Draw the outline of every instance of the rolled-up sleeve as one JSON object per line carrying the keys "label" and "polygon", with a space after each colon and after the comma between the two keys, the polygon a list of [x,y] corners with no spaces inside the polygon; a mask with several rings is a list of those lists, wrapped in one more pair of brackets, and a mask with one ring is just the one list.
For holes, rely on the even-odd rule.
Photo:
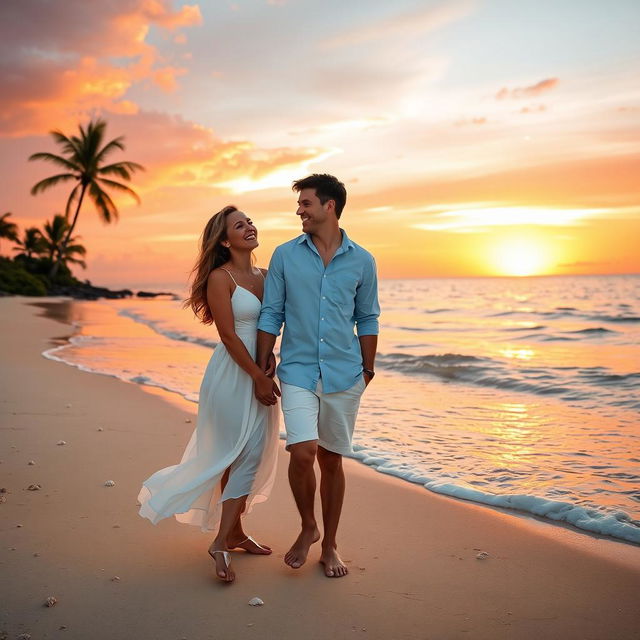
{"label": "rolled-up sleeve", "polygon": [[378,290],[375,260],[371,256],[363,271],[363,275],[362,280],[356,291],[354,317],[358,336],[371,335],[378,335],[379,331],[379,327],[378,318],[380,314],[380,309],[378,299]]}
{"label": "rolled-up sleeve", "polygon": [[265,332],[278,336],[284,321],[284,308],[286,296],[282,254],[277,248],[274,253],[270,262],[267,276],[265,281],[263,301],[260,315],[258,323],[258,329]]}

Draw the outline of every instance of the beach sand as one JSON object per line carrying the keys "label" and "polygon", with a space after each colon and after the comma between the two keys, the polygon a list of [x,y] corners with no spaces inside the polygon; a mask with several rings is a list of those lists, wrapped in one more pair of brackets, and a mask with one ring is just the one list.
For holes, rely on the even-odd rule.
{"label": "beach sand", "polygon": [[[65,323],[74,304],[59,307],[59,322],[47,317],[26,298],[0,298],[0,334],[2,339],[0,485],[4,488],[0,532],[0,639],[27,633],[33,638],[134,639],[224,639],[265,638],[486,639],[630,639],[640,637],[640,548],[438,495],[346,460],[347,490],[339,541],[351,574],[342,579],[326,579],[318,562],[319,544],[312,548],[307,565],[296,571],[285,566],[282,558],[296,534],[297,517],[286,479],[287,455],[281,447],[277,481],[272,498],[247,517],[246,530],[275,549],[272,557],[233,553],[237,582],[228,586],[217,580],[207,550],[211,535],[169,519],[156,526],[138,516],[136,498],[142,481],[157,469],[178,462],[195,422],[195,407],[161,392],[152,393],[113,378],[88,373],[41,357],[42,352],[73,332]],[[265,601],[261,608],[247,605],[254,595]],[[48,595],[58,599],[54,607],[43,606]],[[373,385],[367,393],[384,393]]]}

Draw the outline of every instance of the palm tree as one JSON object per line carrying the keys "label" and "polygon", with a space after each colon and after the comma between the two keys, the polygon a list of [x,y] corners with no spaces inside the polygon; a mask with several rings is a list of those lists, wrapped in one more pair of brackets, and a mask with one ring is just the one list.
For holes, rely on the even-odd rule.
{"label": "palm tree", "polygon": [[15,241],[17,245],[14,249],[14,251],[22,251],[25,256],[29,259],[31,259],[33,253],[37,254],[42,253],[44,249],[44,245],[41,231],[36,227],[25,228],[22,240],[18,237]]}
{"label": "palm tree", "polygon": [[9,212],[0,215],[0,238],[6,238],[13,241],[16,241],[18,237],[18,228],[16,224],[7,220],[12,214]]}
{"label": "palm tree", "polygon": [[[76,182],[69,196],[65,211],[65,221],[69,221],[70,214],[75,202],[75,212],[71,223],[68,227],[59,256],[64,255],[66,246],[70,241],[85,195],[90,198],[104,222],[109,223],[118,218],[118,210],[105,188],[122,191],[130,195],[139,203],[139,197],[130,187],[109,177],[114,176],[130,182],[133,172],[145,169],[137,163],[126,161],[105,164],[106,157],[117,149],[124,150],[123,135],[103,144],[107,122],[100,119],[90,121],[86,128],[79,124],[80,135],[66,136],[61,131],[55,130],[50,132],[55,142],[62,147],[62,155],[45,152],[32,154],[28,160],[44,160],[63,168],[65,172],[51,176],[40,181],[32,187],[31,192],[33,196],[63,182]],[[50,276],[54,276],[60,264],[60,259],[54,263]]]}
{"label": "palm tree", "polygon": [[84,257],[86,254],[86,248],[80,244],[76,244],[80,236],[69,238],[68,233],[69,226],[63,214],[56,214],[52,221],[45,222],[44,227],[44,232],[41,239],[43,245],[42,250],[48,254],[48,258],[55,264],[68,263],[79,264],[82,268],[86,268],[86,263],[80,258],[74,257],[77,255]]}

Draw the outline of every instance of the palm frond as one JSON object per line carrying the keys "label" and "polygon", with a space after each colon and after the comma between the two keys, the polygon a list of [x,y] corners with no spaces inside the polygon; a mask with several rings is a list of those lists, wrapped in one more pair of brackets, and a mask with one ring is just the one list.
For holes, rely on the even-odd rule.
{"label": "palm frond", "polygon": [[110,175],[117,175],[122,178],[128,180],[132,180],[131,174],[136,171],[143,171],[146,169],[141,165],[135,162],[124,161],[101,167],[98,171],[99,174]]}
{"label": "palm frond", "polygon": [[[71,254],[75,253],[80,255],[85,256],[87,252],[86,248],[82,245],[78,244],[68,244],[66,248],[66,253]],[[71,238],[70,241],[71,242],[78,240],[79,236],[73,238]]]}
{"label": "palm frond", "polygon": [[137,193],[129,187],[119,182],[104,178],[98,178],[99,182],[112,188],[117,190],[122,191],[128,194],[140,205],[140,199]]}
{"label": "palm frond", "polygon": [[118,220],[118,210],[108,194],[103,190],[100,187],[98,183],[94,181],[89,186],[89,194],[100,215],[106,223],[110,223],[113,220]]}
{"label": "palm frond", "polygon": [[71,257],[67,256],[62,258],[65,263],[71,263],[76,264],[83,268],[84,269],[86,269],[86,264],[84,260],[78,259]]}
{"label": "palm frond", "polygon": [[114,139],[109,142],[97,153],[96,158],[99,162],[105,159],[107,155],[116,150],[125,150],[124,141],[124,136],[120,136]]}
{"label": "palm frond", "polygon": [[12,215],[9,211],[7,213],[0,215],[0,237],[15,241],[18,239],[18,226],[14,223],[7,219]]}
{"label": "palm frond", "polygon": [[80,167],[74,162],[61,156],[46,152],[39,152],[31,155],[28,159],[29,161],[42,160],[61,166],[66,169],[72,171],[79,171]]}
{"label": "palm frond", "polygon": [[62,132],[58,130],[54,130],[49,133],[53,137],[55,142],[60,145],[67,154],[71,156],[75,155],[77,153],[77,149],[72,140]]}
{"label": "palm frond", "polygon": [[73,174],[58,174],[58,175],[49,177],[42,180],[37,183],[31,189],[31,194],[35,195],[48,189],[54,186],[60,182],[65,182],[71,180],[76,180],[77,176]]}
{"label": "palm frond", "polygon": [[78,190],[82,187],[82,183],[78,182],[72,190],[67,201],[65,209],[65,219],[68,221],[74,201],[77,199]]}

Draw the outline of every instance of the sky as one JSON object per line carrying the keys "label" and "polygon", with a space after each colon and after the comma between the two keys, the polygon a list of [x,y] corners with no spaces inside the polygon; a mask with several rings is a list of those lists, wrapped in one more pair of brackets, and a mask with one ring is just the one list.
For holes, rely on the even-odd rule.
{"label": "sky", "polygon": [[[258,263],[266,267],[274,247],[301,233],[291,181],[314,172],[335,174],[346,184],[349,198],[340,223],[351,238],[374,254],[382,278],[640,273],[640,21],[640,4],[635,0],[454,0],[447,1],[265,0],[174,2],[167,0],[2,0],[0,16],[0,213],[9,212],[20,227],[38,226],[64,208],[70,187],[64,184],[36,197],[29,194],[32,185],[56,171],[50,164],[27,161],[34,151],[59,151],[48,132],[55,128],[72,135],[80,124],[100,116],[107,121],[107,139],[124,136],[126,150],[111,157],[141,163],[147,169],[131,182],[142,203],[118,195],[119,223],[103,225],[91,205],[83,207],[76,230],[88,250],[86,272],[76,268],[78,277],[109,286],[147,286],[185,282],[196,256],[198,239],[209,217],[230,202],[249,214],[259,229]],[[11,255],[10,243],[2,240],[0,252]]]}

